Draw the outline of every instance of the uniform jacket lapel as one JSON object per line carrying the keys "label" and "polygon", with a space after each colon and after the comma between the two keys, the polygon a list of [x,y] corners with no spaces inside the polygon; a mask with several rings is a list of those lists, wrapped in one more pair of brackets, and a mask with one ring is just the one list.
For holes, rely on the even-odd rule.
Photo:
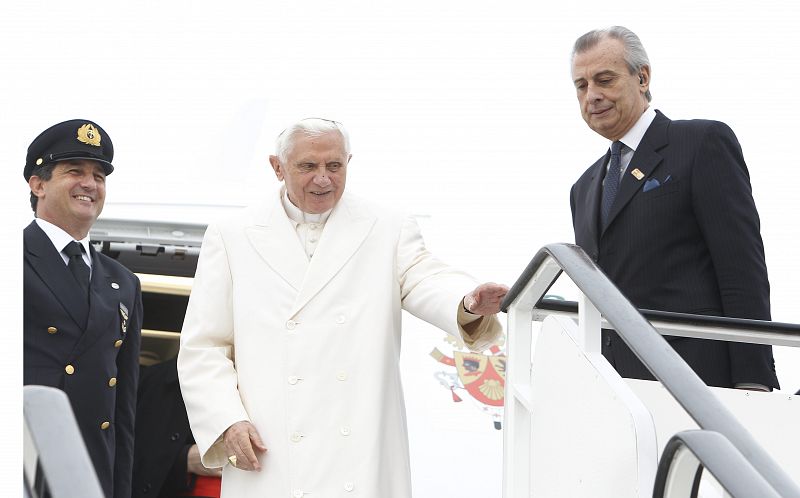
{"label": "uniform jacket lapel", "polygon": [[[622,178],[619,191],[609,214],[609,220],[606,228],[612,224],[617,216],[661,164],[663,157],[658,151],[668,143],[667,133],[670,120],[663,115],[660,111],[656,111],[657,115],[645,133]],[[643,175],[640,181],[630,173],[637,168]]]}
{"label": "uniform jacket lapel", "polygon": [[268,203],[257,211],[252,225],[245,228],[247,237],[254,249],[273,270],[294,289],[299,291],[309,264],[308,259],[303,250],[295,230],[287,216],[281,202],[280,193],[272,203]]}
{"label": "uniform jacket lapel", "polygon": [[50,290],[55,298],[75,322],[81,330],[84,330],[89,310],[89,305],[82,290],[51,241],[34,220],[24,231],[25,257],[33,270]]}
{"label": "uniform jacket lapel", "polygon": [[[119,332],[106,326],[109,322],[119,326],[123,321],[127,322],[127,315],[130,311],[119,306],[121,302],[119,288],[127,283],[114,281],[107,272],[102,260],[93,247],[90,247],[92,262],[92,269],[90,285],[89,308],[89,314],[86,329],[73,350],[73,355],[78,356],[102,337],[108,338],[110,344]],[[119,320],[115,319],[117,314],[124,314]]]}
{"label": "uniform jacket lapel", "polygon": [[369,212],[359,209],[356,202],[345,195],[332,211],[320,238],[319,244],[310,263],[291,314],[293,316],[301,309],[321,290],[329,283],[357,251],[367,237],[376,221],[375,216]]}

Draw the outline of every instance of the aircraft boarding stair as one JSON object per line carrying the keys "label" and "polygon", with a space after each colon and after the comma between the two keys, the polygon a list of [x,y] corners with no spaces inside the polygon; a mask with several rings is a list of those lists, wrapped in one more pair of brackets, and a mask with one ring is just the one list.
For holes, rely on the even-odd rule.
{"label": "aircraft boarding stair", "polygon": [[[659,334],[663,334],[800,347],[800,325],[656,312],[638,312],[578,246],[554,243],[541,249],[506,297],[502,308],[508,312],[508,329],[504,450],[504,498],[624,497],[800,497],[800,433],[796,430],[800,416],[800,396],[707,387]],[[600,328],[614,328],[660,382],[621,378],[600,353]],[[563,270],[583,293],[577,305],[542,298]]]}

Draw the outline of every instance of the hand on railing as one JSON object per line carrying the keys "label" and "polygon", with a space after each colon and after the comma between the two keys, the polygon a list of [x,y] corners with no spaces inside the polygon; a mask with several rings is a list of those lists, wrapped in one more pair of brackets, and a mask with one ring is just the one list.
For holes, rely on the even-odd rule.
{"label": "hand on railing", "polygon": [[500,305],[503,299],[510,289],[506,285],[489,282],[480,285],[470,293],[463,297],[463,305],[465,310],[470,313],[478,315],[491,315],[500,312]]}

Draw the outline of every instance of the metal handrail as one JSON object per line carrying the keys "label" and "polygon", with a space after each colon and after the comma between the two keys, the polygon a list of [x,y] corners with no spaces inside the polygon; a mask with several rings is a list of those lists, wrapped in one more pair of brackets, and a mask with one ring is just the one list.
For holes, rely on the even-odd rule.
{"label": "metal handrail", "polygon": [[68,399],[64,392],[56,388],[36,385],[28,385],[23,388],[24,436],[23,463],[24,485],[26,495],[35,497],[48,496],[55,498],[102,498],[103,493]]}
{"label": "metal handrail", "polygon": [[[521,296],[543,267],[554,264],[567,274],[584,295],[597,309],[639,359],[662,384],[700,428],[720,433],[741,453],[780,496],[800,498],[800,488],[756,441],[749,432],[711,392],[705,384],[672,348],[668,346],[665,340],[586,254],[580,247],[570,244],[551,244],[541,248],[509,291],[501,306],[504,312]],[[550,271],[551,281],[537,284],[538,294],[533,296],[533,309],[561,273]]]}
{"label": "metal handrail", "polygon": [[661,458],[656,476],[653,493],[653,498],[687,498],[697,496],[701,474],[705,468],[712,474],[729,495],[736,497],[780,498],[780,496],[737,449],[733,446],[729,440],[717,432],[700,430],[690,430],[676,433],[666,445]]}
{"label": "metal handrail", "polygon": [[[663,335],[709,339],[726,341],[776,345],[794,347],[800,347],[800,325],[787,323],[768,321],[683,313],[644,309],[637,310]],[[538,302],[533,318],[539,322],[551,315],[568,316],[574,318],[578,315],[578,302],[544,297]],[[603,328],[609,328],[609,323],[602,323]]]}

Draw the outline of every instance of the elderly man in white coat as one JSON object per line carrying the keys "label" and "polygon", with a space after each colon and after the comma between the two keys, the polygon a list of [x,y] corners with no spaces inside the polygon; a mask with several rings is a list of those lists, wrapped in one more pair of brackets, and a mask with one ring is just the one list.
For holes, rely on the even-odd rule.
{"label": "elderly man in white coat", "polygon": [[344,193],[347,168],[351,156],[347,132],[340,123],[315,118],[300,121],[280,134],[271,164],[283,186],[264,203],[230,220],[208,226],[182,331],[178,364],[181,388],[195,439],[206,467],[224,467],[222,497],[354,497],[407,498],[411,496],[409,453],[399,366],[402,308],[448,332],[476,351],[486,348],[503,332],[495,315],[508,287],[491,283],[478,285],[471,277],[440,262],[427,251],[415,220]]}

